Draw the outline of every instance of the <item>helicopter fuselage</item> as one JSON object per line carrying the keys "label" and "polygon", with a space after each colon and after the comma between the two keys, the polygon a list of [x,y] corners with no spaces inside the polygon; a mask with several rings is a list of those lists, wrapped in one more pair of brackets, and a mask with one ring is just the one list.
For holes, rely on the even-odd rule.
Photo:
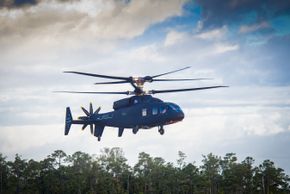
{"label": "helicopter fuselage", "polygon": [[88,117],[81,117],[77,120],[73,120],[71,114],[70,110],[71,109],[67,108],[66,121],[66,130],[65,134],[67,134],[69,130],[71,124],[80,124],[85,126],[90,125],[95,125],[94,135],[98,137],[102,135],[103,130],[105,126],[114,127],[119,128],[119,136],[122,136],[123,130],[126,128],[133,128],[133,133],[137,133],[138,129],[149,129],[156,126],[160,128],[160,133],[164,133],[163,126],[175,123],[179,121],[183,120],[184,116],[183,112],[179,106],[173,103],[163,101],[150,95],[143,95],[141,96],[135,96],[128,98],[122,99],[115,102],[113,106],[114,110],[110,112],[99,114],[93,114]]}
{"label": "helicopter fuselage", "polygon": [[184,118],[184,114],[178,105],[172,103],[162,102],[140,102],[139,104],[135,104],[128,107],[119,109],[108,113],[100,114],[95,116],[95,120],[99,123],[106,126],[122,128],[132,128],[136,127],[144,129],[148,129],[157,126],[161,126],[171,124],[180,121]]}

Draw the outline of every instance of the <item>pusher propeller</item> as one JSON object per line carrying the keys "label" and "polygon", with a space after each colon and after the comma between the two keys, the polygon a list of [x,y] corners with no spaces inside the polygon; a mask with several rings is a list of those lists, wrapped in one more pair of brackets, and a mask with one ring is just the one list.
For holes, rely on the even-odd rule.
{"label": "pusher propeller", "polygon": [[82,116],[78,118],[81,120],[86,121],[89,123],[85,123],[82,127],[82,131],[83,130],[89,125],[90,125],[90,131],[92,135],[94,133],[93,124],[91,121],[93,118],[93,116],[98,114],[101,108],[102,107],[98,107],[94,113],[92,103],[90,103],[89,107],[89,111],[87,110],[83,107],[81,107],[81,108],[86,115],[87,116]]}

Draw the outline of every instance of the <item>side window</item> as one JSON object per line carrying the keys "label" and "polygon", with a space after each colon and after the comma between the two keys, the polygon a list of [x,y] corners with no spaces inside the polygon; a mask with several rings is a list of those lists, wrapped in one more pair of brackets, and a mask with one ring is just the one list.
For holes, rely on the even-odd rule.
{"label": "side window", "polygon": [[160,109],[160,113],[162,114],[166,113],[166,107],[164,106],[162,106],[158,109]]}
{"label": "side window", "polygon": [[147,110],[148,109],[144,108],[142,110],[142,116],[147,116]]}
{"label": "side window", "polygon": [[152,110],[152,115],[157,115],[158,113],[158,108],[157,107],[153,107]]}

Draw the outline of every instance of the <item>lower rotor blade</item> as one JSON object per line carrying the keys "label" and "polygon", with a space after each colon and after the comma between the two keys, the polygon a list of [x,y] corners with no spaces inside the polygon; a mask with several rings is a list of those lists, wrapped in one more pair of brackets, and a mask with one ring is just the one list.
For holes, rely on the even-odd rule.
{"label": "lower rotor blade", "polygon": [[165,93],[178,92],[193,91],[200,90],[212,89],[216,88],[229,87],[227,86],[211,86],[209,87],[192,88],[179,89],[163,90],[153,90],[149,91],[149,95],[150,94]]}
{"label": "lower rotor blade", "polygon": [[56,93],[71,93],[86,94],[123,94],[128,95],[133,93],[128,91],[124,92],[85,92],[71,91],[53,91]]}
{"label": "lower rotor blade", "polygon": [[90,113],[83,107],[81,107],[81,108],[86,115],[89,116],[90,116]]}

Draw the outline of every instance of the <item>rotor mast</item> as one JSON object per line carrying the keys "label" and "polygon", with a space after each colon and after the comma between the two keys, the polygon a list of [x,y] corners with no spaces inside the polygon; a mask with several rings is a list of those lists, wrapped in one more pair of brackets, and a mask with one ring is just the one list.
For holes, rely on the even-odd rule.
{"label": "rotor mast", "polygon": [[134,91],[135,95],[140,96],[145,94],[146,92],[143,90],[144,86],[144,85],[146,81],[143,77],[132,77],[132,81],[131,84],[134,88],[135,89]]}

